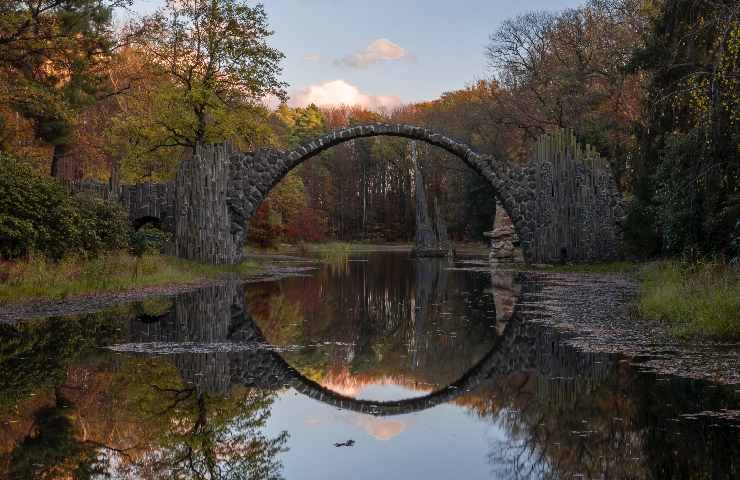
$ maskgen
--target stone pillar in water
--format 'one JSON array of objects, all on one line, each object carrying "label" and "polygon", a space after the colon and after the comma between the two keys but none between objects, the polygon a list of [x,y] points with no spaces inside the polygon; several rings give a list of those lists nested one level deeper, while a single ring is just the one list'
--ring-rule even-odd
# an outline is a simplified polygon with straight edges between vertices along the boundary
[{"label": "stone pillar in water", "polygon": [[500,206],[497,205],[493,231],[487,232],[483,234],[491,239],[491,249],[489,255],[489,260],[493,263],[518,263],[523,262],[523,255],[519,244],[519,240],[510,217]]}]

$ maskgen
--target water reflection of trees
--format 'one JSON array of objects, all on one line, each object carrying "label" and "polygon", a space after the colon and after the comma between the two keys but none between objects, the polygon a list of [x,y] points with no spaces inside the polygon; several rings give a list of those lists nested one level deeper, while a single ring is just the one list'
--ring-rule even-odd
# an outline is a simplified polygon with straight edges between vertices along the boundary
[{"label": "water reflection of trees", "polygon": [[737,478],[740,446],[737,440],[737,427],[708,418],[691,420],[680,416],[685,413],[731,408],[735,400],[731,388],[710,387],[704,382],[681,379],[658,379],[656,375],[636,371],[625,359],[609,354],[584,353],[563,344],[563,338],[542,326],[539,336],[532,344],[540,351],[552,353],[539,359],[537,369],[524,371],[483,384],[476,392],[459,400],[473,414],[503,429],[507,435],[491,441],[489,459],[494,477],[516,479],[607,478],[652,479],[675,478]]},{"label": "water reflection of trees", "polygon": [[334,376],[351,375],[354,379],[365,378],[393,377],[427,385],[445,385],[455,380],[487,353],[496,335],[493,294],[490,290],[490,274],[484,273],[449,271],[448,261],[436,259],[411,260],[404,256],[385,255],[368,262],[350,261],[346,270],[339,272],[325,269],[308,278],[286,279],[279,283],[250,286],[247,291],[248,309],[270,343],[282,346],[310,346],[283,353],[286,360],[309,377],[319,381],[327,375]]},{"label": "water reflection of trees", "polygon": [[287,439],[287,431],[274,438],[268,438],[261,432],[269,415],[269,410],[274,394],[252,390],[246,390],[232,393],[233,398],[225,398],[200,392],[195,387],[163,388],[152,385],[160,397],[153,405],[139,404],[133,415],[140,420],[148,420],[166,425],[162,430],[149,432],[151,436],[147,447],[132,449],[142,451],[128,455],[124,469],[138,477],[151,478],[237,479],[249,478],[270,480],[280,478],[280,463],[276,456],[284,450]]},{"label": "water reflection of trees", "polygon": [[76,479],[87,479],[106,474],[109,464],[106,457],[100,454],[100,448],[95,442],[81,441],[76,437],[73,419],[74,406],[57,390],[53,404],[40,408],[33,413],[34,432],[24,438],[7,456],[7,478],[12,480],[50,478],[63,478],[69,476]]},{"label": "water reflection of trees", "polygon": [[[0,429],[0,478],[90,478],[108,473],[135,478],[279,478],[281,453],[287,446],[287,433],[268,438],[263,432],[276,393],[238,386],[229,363],[243,353],[191,353],[157,357],[105,354],[98,347],[115,341],[150,341],[220,343],[254,331],[239,327],[249,323],[239,288],[217,287],[181,297],[171,305],[155,305],[131,311],[0,326],[0,410],[7,421]],[[567,346],[559,335],[516,316],[509,321],[510,331],[526,329],[521,352],[527,367],[504,378],[493,375],[470,394],[455,400],[476,416],[503,429],[506,439],[491,443],[489,461],[496,478],[713,478],[737,478],[740,453],[736,428],[710,418],[684,419],[683,413],[737,407],[732,389],[707,387],[703,382],[660,378],[635,371],[628,363],[608,354],[583,354]],[[465,342],[496,332],[485,321],[476,325],[475,318],[491,317],[492,305],[487,282],[454,277],[438,278],[439,271],[431,268],[398,275],[385,292],[370,276],[353,288],[336,278],[330,285],[307,281],[283,282],[281,291],[267,290],[249,299],[277,329],[264,330],[287,344],[333,339],[356,342],[353,358],[340,357],[355,375],[377,376],[381,372],[411,372],[418,378],[442,379],[448,365],[435,372],[435,365],[457,361],[455,375],[472,363]],[[337,365],[331,354],[312,367],[323,373]],[[450,297],[464,298],[456,306],[461,315],[437,315],[451,310]],[[349,312],[348,326],[332,304],[334,299]],[[447,347],[448,337],[434,334],[439,330],[457,332],[457,339]],[[419,363],[411,362],[410,338],[415,339]],[[144,311],[157,321],[134,320]],[[415,288],[420,271],[425,288]],[[409,303],[395,301],[401,291]],[[315,349],[346,354],[346,350]],[[470,319],[461,324],[452,317]]]},{"label": "water reflection of trees", "polygon": [[[184,381],[171,357],[118,356],[101,351],[96,347],[127,336],[126,322],[118,321],[119,312],[31,322],[14,326],[3,325],[0,335],[0,381],[4,402],[2,411],[4,422],[0,437],[0,477],[12,479],[57,478],[98,478],[115,475],[131,478],[187,478],[206,479],[239,478],[280,479],[279,453],[285,450],[287,433],[268,438],[263,432],[276,393],[234,386],[225,392],[209,392]],[[133,318],[138,312],[134,309],[123,316]]]}]

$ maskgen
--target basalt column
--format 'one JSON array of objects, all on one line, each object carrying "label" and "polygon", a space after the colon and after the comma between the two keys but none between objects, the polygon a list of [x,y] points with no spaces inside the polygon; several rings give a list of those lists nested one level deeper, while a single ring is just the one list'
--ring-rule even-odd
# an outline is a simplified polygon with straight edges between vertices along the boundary
[{"label": "basalt column", "polygon": [[227,198],[232,152],[230,144],[198,146],[193,154],[184,160],[177,174],[176,185],[175,247],[177,256],[212,264],[235,264],[242,260],[243,251],[238,239],[231,231],[231,218],[227,202]]}]

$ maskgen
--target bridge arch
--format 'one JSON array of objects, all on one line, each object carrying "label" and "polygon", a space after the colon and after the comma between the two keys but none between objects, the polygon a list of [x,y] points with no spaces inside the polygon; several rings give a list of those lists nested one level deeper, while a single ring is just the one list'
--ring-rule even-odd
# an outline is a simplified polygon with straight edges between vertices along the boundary
[{"label": "bridge arch", "polygon": [[[532,260],[529,247],[533,230],[533,218],[527,218],[526,212],[534,205],[534,192],[520,187],[527,171],[513,169],[503,162],[498,162],[491,156],[478,153],[469,146],[441,133],[426,128],[402,124],[371,123],[352,126],[335,130],[287,152],[263,151],[231,157],[231,180],[228,191],[229,205],[232,221],[231,231],[238,236],[235,243],[243,245],[246,241],[246,224],[272,189],[292,170],[307,160],[330,148],[352,140],[380,136],[398,137],[422,142],[441,148],[457,157],[475,172],[485,178],[492,187],[498,202],[510,216],[520,240],[525,260]],[[242,228],[238,223],[245,224]]]}]

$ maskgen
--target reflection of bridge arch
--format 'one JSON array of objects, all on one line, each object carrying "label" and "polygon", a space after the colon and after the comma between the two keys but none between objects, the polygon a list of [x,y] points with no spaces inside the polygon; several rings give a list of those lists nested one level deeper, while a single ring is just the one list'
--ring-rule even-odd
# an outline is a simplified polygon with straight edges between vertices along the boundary
[{"label": "reflection of bridge arch", "polygon": [[594,360],[565,357],[558,341],[546,329],[526,320],[530,312],[522,312],[520,305],[527,305],[527,310],[532,310],[531,299],[526,300],[536,286],[523,281],[520,302],[514,301],[514,309],[502,334],[495,341],[488,353],[458,379],[445,387],[421,397],[386,402],[356,399],[339,394],[307,378],[288,363],[267,341],[244,307],[244,290],[238,285],[213,286],[177,297],[169,317],[155,324],[146,324],[135,321],[131,328],[131,343],[113,347],[117,350],[153,354],[174,354],[175,363],[183,378],[200,389],[224,392],[233,384],[269,389],[292,388],[305,395],[338,408],[379,416],[386,416],[417,412],[451,401],[474,390],[481,384],[512,373],[528,370],[565,377],[596,368]]},{"label": "reflection of bridge arch", "polygon": [[[521,321],[515,318],[508,323],[503,336],[498,337],[491,349],[480,361],[454,382],[447,386],[423,396],[393,401],[378,401],[357,399],[339,394],[306,377],[285,361],[279,353],[269,347],[264,349],[265,353],[269,354],[272,365],[271,372],[275,380],[279,380],[282,386],[292,388],[304,395],[337,408],[378,416],[387,416],[412,413],[432,408],[438,405],[450,402],[463,395],[472,391],[483,381],[523,369],[530,368],[531,364],[522,357],[522,352],[531,351],[529,339],[521,335],[526,332]],[[250,337],[264,346],[268,345],[257,326],[252,322],[253,331]],[[232,363],[232,374],[239,372],[239,366]],[[249,377],[240,382],[248,385],[252,384]]]},{"label": "reflection of bridge arch", "polygon": [[[503,334],[497,337],[488,353],[458,379],[445,387],[420,397],[394,401],[359,400],[339,394],[313,381],[291,366],[268,341],[245,308],[243,291],[237,285],[211,287],[178,297],[170,316],[159,325],[137,323],[139,340],[151,341],[130,344],[131,350],[149,353],[176,353],[176,364],[184,378],[204,389],[226,390],[231,383],[273,389],[289,387],[306,396],[338,408],[380,416],[394,415],[416,412],[449,402],[472,390],[482,381],[527,367],[529,363],[521,360],[521,352],[530,351],[526,330],[516,319],[510,320]],[[188,348],[197,353],[187,353]],[[188,345],[180,350],[182,344]]]}]

